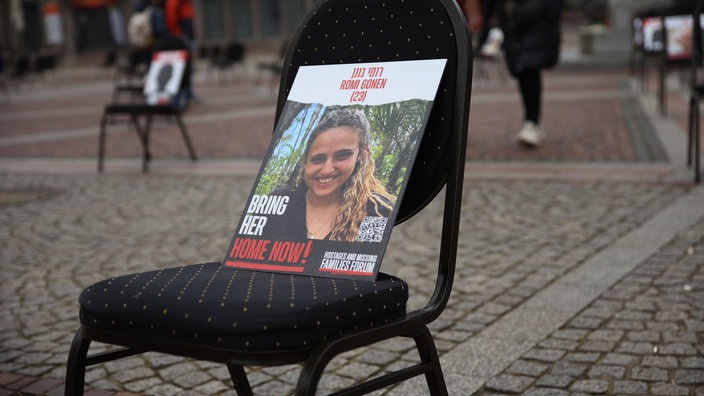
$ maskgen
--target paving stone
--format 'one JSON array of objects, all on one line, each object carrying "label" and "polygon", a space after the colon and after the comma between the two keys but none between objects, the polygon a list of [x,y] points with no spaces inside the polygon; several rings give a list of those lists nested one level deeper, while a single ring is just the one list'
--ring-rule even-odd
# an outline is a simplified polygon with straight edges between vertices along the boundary
[{"label": "paving stone", "polygon": [[568,353],[564,358],[564,360],[573,362],[592,363],[596,362],[602,355],[598,353]]},{"label": "paving stone", "polygon": [[565,355],[564,351],[553,349],[535,348],[524,354],[523,358],[527,359],[540,361],[545,362],[555,362],[561,358]]},{"label": "paving stone", "polygon": [[576,318],[570,322],[570,326],[579,329],[596,329],[602,324],[603,320],[599,318],[593,317],[585,317],[581,316]]},{"label": "paving stone", "polygon": [[639,341],[644,341],[649,342],[656,343],[660,341],[660,333],[656,331],[649,330],[647,331],[634,331],[628,332],[627,336],[629,340],[638,342]]},{"label": "paving stone", "polygon": [[704,357],[698,356],[700,357],[691,357],[683,358],[681,359],[681,363],[682,367],[687,368],[700,369],[704,369]]},{"label": "paving stone", "polygon": [[695,332],[689,331],[668,332],[663,332],[664,343],[676,343],[695,344],[698,342],[697,337]]},{"label": "paving stone", "polygon": [[145,391],[149,390],[155,387],[162,385],[162,381],[158,378],[154,377],[145,378],[130,382],[126,382],[124,386],[126,390],[137,393],[138,394],[142,394],[146,393]]},{"label": "paving stone", "polygon": [[654,349],[655,345],[651,343],[645,342],[622,342],[617,349],[617,352],[638,355],[650,355],[654,353]]},{"label": "paving stone", "polygon": [[625,330],[641,330],[646,328],[644,322],[640,321],[614,319],[611,319],[606,325],[606,327],[614,329]]},{"label": "paving stone", "polygon": [[561,329],[554,332],[551,336],[552,337],[560,339],[564,339],[576,341],[582,339],[589,334],[589,330],[573,329]]},{"label": "paving stone", "polygon": [[654,368],[637,367],[632,369],[631,375],[633,379],[652,382],[663,382],[668,380],[668,373],[665,369]]},{"label": "paving stone", "polygon": [[650,385],[650,392],[655,395],[680,396],[684,396],[689,394],[689,389],[686,387],[674,384],[668,383],[658,383]]},{"label": "paving stone", "polygon": [[626,368],[621,366],[603,365],[596,365],[591,368],[588,373],[588,377],[594,379],[620,379],[624,378]]},{"label": "paving stone", "polygon": [[704,370],[690,370],[680,369],[675,371],[675,383],[682,385],[697,385],[704,384]]},{"label": "paving stone", "polygon": [[551,388],[532,388],[524,393],[525,396],[565,396],[569,395],[569,392],[562,390]]},{"label": "paving stone", "polygon": [[535,377],[539,376],[547,370],[549,366],[546,364],[535,362],[523,360],[519,360],[512,363],[510,367],[507,369],[507,373],[519,375],[523,375]]},{"label": "paving stone", "polygon": [[22,392],[29,394],[41,394],[46,393],[55,388],[59,387],[63,384],[63,380],[53,379],[48,378],[46,379],[41,379],[37,381],[26,387],[22,388]]},{"label": "paving stone", "polygon": [[568,351],[573,351],[578,348],[579,342],[575,341],[565,339],[549,338],[539,343],[539,346],[546,349],[558,349]]},{"label": "paving stone", "polygon": [[694,356],[698,354],[696,349],[693,345],[689,344],[681,343],[672,343],[660,346],[660,353],[665,355],[688,356]]},{"label": "paving stone", "polygon": [[616,344],[616,341],[609,341],[593,340],[591,341],[587,341],[582,344],[578,349],[581,351],[592,352],[609,352],[613,350]]},{"label": "paving stone", "polygon": [[559,375],[565,375],[573,377],[578,377],[582,375],[587,369],[587,365],[562,361],[558,361],[553,367],[550,374]]},{"label": "paving stone", "polygon": [[646,383],[637,381],[615,381],[613,386],[613,390],[614,394],[634,395],[642,395],[648,393],[648,387]]},{"label": "paving stone", "polygon": [[566,388],[574,381],[573,377],[566,375],[555,375],[551,374],[547,375],[541,377],[536,383],[537,386],[541,386],[557,388]]},{"label": "paving stone", "polygon": [[534,380],[533,378],[525,376],[503,374],[491,379],[486,385],[487,389],[500,392],[515,393],[522,393]]},{"label": "paving stone", "polygon": [[587,338],[590,340],[609,341],[619,341],[623,336],[625,332],[618,330],[595,330],[589,334]]},{"label": "paving stone", "polygon": [[631,365],[637,362],[639,358],[635,356],[627,354],[615,353],[610,353],[606,355],[601,363],[605,364],[609,364],[625,366]]},{"label": "paving stone", "polygon": [[670,356],[647,356],[643,358],[642,365],[648,367],[657,367],[666,369],[670,368],[677,368],[678,365],[677,358]]},{"label": "paving stone", "polygon": [[571,391],[576,392],[584,392],[590,394],[605,394],[608,389],[609,385],[609,381],[593,380],[579,380],[574,383],[570,388]]}]

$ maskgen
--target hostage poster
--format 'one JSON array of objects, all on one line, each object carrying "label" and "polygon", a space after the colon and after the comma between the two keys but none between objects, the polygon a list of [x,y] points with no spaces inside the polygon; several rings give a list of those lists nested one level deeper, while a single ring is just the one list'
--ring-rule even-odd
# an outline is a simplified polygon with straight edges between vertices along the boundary
[{"label": "hostage poster", "polygon": [[296,76],[260,171],[224,259],[224,265],[239,268],[330,277],[376,280],[382,259],[445,65],[446,59],[310,66],[301,67]]}]

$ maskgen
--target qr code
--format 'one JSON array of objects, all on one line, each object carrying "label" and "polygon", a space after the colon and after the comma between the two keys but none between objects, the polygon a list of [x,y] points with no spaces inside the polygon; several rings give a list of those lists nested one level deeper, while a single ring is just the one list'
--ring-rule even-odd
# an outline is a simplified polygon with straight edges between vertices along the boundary
[{"label": "qr code", "polygon": [[357,242],[381,242],[387,223],[388,217],[381,217],[367,216],[362,221],[360,225],[357,237]]}]

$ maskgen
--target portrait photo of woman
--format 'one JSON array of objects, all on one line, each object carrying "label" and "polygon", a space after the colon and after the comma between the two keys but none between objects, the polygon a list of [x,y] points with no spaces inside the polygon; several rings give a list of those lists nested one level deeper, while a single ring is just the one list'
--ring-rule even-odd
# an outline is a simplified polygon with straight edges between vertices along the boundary
[{"label": "portrait photo of woman", "polygon": [[275,188],[270,194],[288,196],[289,200],[286,215],[267,226],[274,227],[280,225],[290,238],[324,239],[339,241],[355,241],[360,224],[365,217],[371,216],[388,218],[393,210],[395,199],[375,176],[375,166],[369,144],[369,123],[363,111],[350,108],[329,111],[310,133],[300,161],[296,168],[298,172],[294,184]]}]

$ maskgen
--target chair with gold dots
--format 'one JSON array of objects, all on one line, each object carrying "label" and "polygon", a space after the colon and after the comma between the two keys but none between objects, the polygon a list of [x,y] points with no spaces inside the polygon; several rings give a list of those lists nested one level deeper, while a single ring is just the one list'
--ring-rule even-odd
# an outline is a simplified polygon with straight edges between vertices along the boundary
[{"label": "chair with gold dots", "polygon": [[[396,224],[410,219],[435,199],[442,201],[444,210],[435,245],[439,260],[426,263],[437,270],[434,292],[424,307],[408,312],[409,285],[400,278],[381,272],[375,282],[264,272],[227,267],[215,262],[160,269],[110,278],[89,286],[80,294],[80,325],[70,349],[66,379],[66,395],[82,394],[86,366],[146,352],[157,352],[226,364],[238,395],[253,395],[247,376],[247,366],[277,366],[298,363],[302,365],[297,383],[296,395],[313,395],[326,366],[335,355],[397,337],[414,340],[418,353],[417,362],[356,384],[335,394],[365,394],[417,376],[424,376],[431,395],[448,394],[433,336],[427,326],[440,316],[449,298],[453,283],[458,238],[471,86],[471,48],[466,21],[455,0],[320,0],[313,5],[293,36],[284,59],[276,113],[277,122],[298,69],[302,65],[314,65],[446,58],[447,62],[420,147],[397,215]],[[98,354],[86,356],[92,342],[116,345],[121,348]]]}]

